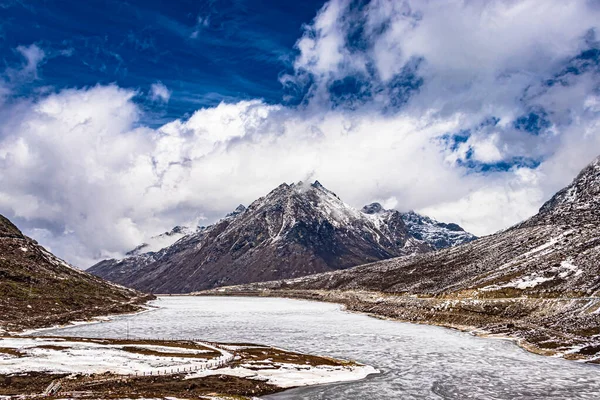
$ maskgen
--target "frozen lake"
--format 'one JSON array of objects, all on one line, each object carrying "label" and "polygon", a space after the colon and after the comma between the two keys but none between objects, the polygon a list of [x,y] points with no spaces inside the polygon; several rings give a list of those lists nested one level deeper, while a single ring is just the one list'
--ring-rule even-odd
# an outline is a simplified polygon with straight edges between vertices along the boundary
[{"label": "frozen lake", "polygon": [[480,338],[444,328],[380,320],[363,315],[344,312],[339,305],[288,299],[232,297],[173,297],[161,297],[152,303],[159,309],[137,315],[119,317],[109,322],[69,327],[44,333],[76,336],[126,338],[128,328],[130,337],[149,338],[199,338],[212,341],[261,343],[316,354],[356,360],[377,367],[382,373],[357,382],[296,389],[266,397],[270,399],[493,399],[600,399],[600,367],[530,354],[508,341]]}]

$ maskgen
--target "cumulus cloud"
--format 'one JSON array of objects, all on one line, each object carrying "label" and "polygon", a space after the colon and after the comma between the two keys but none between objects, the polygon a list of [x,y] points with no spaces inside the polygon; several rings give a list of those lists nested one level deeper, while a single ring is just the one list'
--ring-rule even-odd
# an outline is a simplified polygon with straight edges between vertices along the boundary
[{"label": "cumulus cloud", "polygon": [[[587,45],[583,39],[589,29],[598,29],[598,9],[591,2],[582,0],[558,4],[542,3],[536,0],[503,0],[482,2],[457,0],[441,3],[434,1],[396,1],[374,0],[362,7],[349,0],[332,0],[325,5],[297,43],[299,54],[294,64],[296,75],[300,80],[308,73],[317,82],[313,89],[319,93],[333,82],[352,75],[368,79],[367,84],[377,91],[384,91],[388,84],[408,69],[416,69],[417,74],[424,79],[424,85],[413,105],[429,109],[433,106],[448,112],[468,107],[475,111],[488,106],[498,107],[499,102],[514,105],[531,82],[552,72],[567,58],[577,54]],[[376,99],[386,102],[390,100],[384,96]]]},{"label": "cumulus cloud", "polygon": [[[548,5],[532,1],[387,2],[375,0],[361,7],[349,1],[333,0],[326,4],[298,40],[293,72],[281,78],[286,87],[295,86],[305,96],[300,106],[272,105],[256,99],[201,109],[186,119],[177,119],[155,129],[141,125],[141,110],[136,104],[136,92],[112,85],[65,90],[0,108],[0,209],[54,251],[83,267],[100,258],[122,254],[148,237],[168,230],[176,224],[212,222],[242,203],[247,204],[282,183],[314,177],[357,208],[375,199],[400,210],[416,209],[437,218],[458,223],[480,235],[504,228],[529,216],[558,189],[568,183],[583,166],[600,152],[599,74],[592,53],[599,10],[591,1],[577,1]],[[168,101],[171,92],[159,82],[153,85],[149,95],[156,101]]]},{"label": "cumulus cloud", "polygon": [[150,98],[154,101],[160,101],[165,103],[169,103],[168,102],[171,96],[171,91],[161,82],[156,82],[151,85],[150,92]]}]

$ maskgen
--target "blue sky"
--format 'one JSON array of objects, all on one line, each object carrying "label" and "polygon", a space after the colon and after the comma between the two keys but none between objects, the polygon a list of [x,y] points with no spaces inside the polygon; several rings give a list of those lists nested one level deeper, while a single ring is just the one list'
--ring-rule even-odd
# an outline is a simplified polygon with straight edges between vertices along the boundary
[{"label": "blue sky", "polygon": [[167,105],[137,99],[149,113],[145,117],[148,123],[155,124],[190,114],[201,107],[217,105],[221,101],[231,102],[243,99],[261,98],[270,103],[282,102],[283,89],[278,80],[279,75],[289,69],[295,55],[294,44],[302,32],[302,25],[310,21],[324,2],[312,1],[291,2],[242,0],[222,1],[75,1],[3,1],[0,11],[0,52],[4,66],[16,66],[22,62],[21,56],[15,49],[21,45],[34,43],[46,53],[38,78],[19,87],[16,96],[28,96],[41,88],[56,90],[111,83],[145,92],[158,80],[166,85],[172,93]]},{"label": "blue sky", "polygon": [[404,211],[412,209],[446,222],[455,222],[478,235],[490,234],[529,217],[600,151],[600,1],[491,0],[487,1],[447,0],[330,0],[323,2],[235,1],[101,1],[0,0],[0,185],[0,213],[15,221],[25,232],[74,264],[85,267],[105,257],[119,257],[148,238],[178,225],[211,224],[240,204],[248,204],[284,182],[317,179],[357,209],[373,201]]}]

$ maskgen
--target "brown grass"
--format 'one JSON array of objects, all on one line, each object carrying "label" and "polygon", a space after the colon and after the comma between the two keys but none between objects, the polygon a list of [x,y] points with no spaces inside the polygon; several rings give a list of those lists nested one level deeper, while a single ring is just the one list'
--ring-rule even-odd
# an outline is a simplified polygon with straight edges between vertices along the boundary
[{"label": "brown grass", "polygon": [[[165,397],[194,398],[223,395],[227,398],[240,399],[260,396],[277,392],[282,389],[262,381],[225,375],[217,375],[198,378],[184,379],[187,374],[179,374],[160,376],[139,376],[133,377],[107,373],[100,375],[79,375],[62,380],[62,388],[58,396],[68,398],[71,392],[78,392],[77,397],[90,399],[143,398],[161,398]],[[119,346],[125,351],[139,354],[172,358],[195,358],[204,359],[218,357],[220,353],[194,342],[187,341],[133,340],[54,337],[54,339]],[[238,343],[237,346],[251,346],[234,351],[241,358],[232,362],[231,366],[256,363],[256,367],[275,368],[280,366],[260,362],[269,360],[276,364],[290,364],[310,366],[326,365],[331,366],[348,366],[357,364],[330,358],[297,353],[259,345]],[[0,375],[0,395],[34,394],[39,395],[53,381],[66,375],[49,374],[34,372],[9,375]],[[211,351],[208,353],[190,354],[156,350],[143,348],[143,344]],[[37,347],[61,351],[68,348],[67,346],[44,344]],[[20,356],[16,349],[0,348],[0,352]]]},{"label": "brown grass", "polygon": [[6,354],[17,357],[21,357],[25,356],[24,354],[13,348],[4,348],[0,347],[0,353]]},{"label": "brown grass", "polygon": [[284,363],[315,366],[322,365],[334,366],[355,365],[353,362],[338,360],[332,358],[299,353],[291,352],[273,348],[244,348],[246,349],[241,349],[236,352],[242,358],[236,363],[241,364],[249,362],[256,362],[270,360],[276,363]]},{"label": "brown grass", "polygon": [[57,351],[69,349],[71,347],[66,346],[50,345],[39,345],[41,346],[36,346],[36,348],[53,350],[57,350]]},{"label": "brown grass", "polygon": [[139,347],[133,347],[127,346],[122,348],[122,350],[132,353],[152,356],[156,356],[174,358],[183,358],[206,359],[210,359],[218,357],[221,355],[220,353],[215,351],[211,351],[206,353],[180,353],[174,352],[172,353],[153,350]]},{"label": "brown grass", "polygon": [[39,372],[32,372],[24,374],[12,374],[0,375],[0,395],[7,396],[25,394],[35,394],[43,392],[50,383],[56,379],[66,376],[66,374],[50,374]]},{"label": "brown grass", "polygon": [[133,339],[129,340],[123,339],[111,339],[89,338],[76,337],[54,336],[47,336],[44,338],[63,339],[68,341],[77,342],[92,343],[106,345],[124,345],[122,346],[131,345],[153,345],[167,347],[182,348],[195,350],[214,351],[214,350],[205,346],[192,341],[180,340],[168,341],[147,339]]},{"label": "brown grass", "polygon": [[[282,390],[277,387],[261,381],[223,375],[217,375],[198,378],[184,379],[185,374],[168,376],[138,377],[91,384],[87,383],[83,377],[79,377],[74,380],[68,380],[66,392],[78,392],[78,398],[91,399],[155,398],[173,397],[182,398],[198,398],[202,396],[224,396],[235,399],[245,399],[274,393]],[[59,394],[59,397],[69,397],[64,394]],[[110,374],[104,377],[111,378]]]}]

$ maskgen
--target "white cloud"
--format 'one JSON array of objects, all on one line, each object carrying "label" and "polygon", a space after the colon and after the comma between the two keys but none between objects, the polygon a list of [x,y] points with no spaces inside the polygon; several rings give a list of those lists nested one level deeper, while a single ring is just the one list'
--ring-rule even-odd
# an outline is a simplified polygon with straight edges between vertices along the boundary
[{"label": "white cloud", "polygon": [[[348,0],[331,0],[322,9],[297,44],[299,54],[295,62],[298,82],[303,82],[308,72],[316,82],[311,93],[317,96],[326,96],[326,87],[334,81],[353,75],[369,75],[370,84],[379,90],[417,59],[423,60],[418,69],[418,75],[424,79],[424,84],[410,104],[414,112],[432,111],[451,113],[465,111],[488,113],[492,110],[500,117],[510,117],[518,107],[524,90],[533,83],[545,78],[568,58],[577,55],[585,45],[584,37],[589,31],[600,27],[600,9],[585,0],[556,3],[527,0],[470,1],[454,0],[441,3],[436,1],[396,1],[374,0],[358,12]],[[349,39],[359,26],[363,27],[361,39],[358,46]],[[385,103],[390,100],[387,96],[380,96],[375,99]],[[289,84],[291,77],[287,74],[281,80]]]},{"label": "white cloud", "polygon": [[25,58],[25,63],[22,68],[21,72],[32,76],[37,78],[37,73],[38,65],[42,62],[45,57],[45,52],[35,44],[32,44],[28,46],[18,46],[17,51]]},{"label": "white cloud", "polygon": [[44,51],[34,43],[28,46],[20,45],[14,50],[24,59],[19,61],[18,66],[7,66],[0,74],[0,107],[13,92],[14,87],[25,82],[39,79],[38,74],[38,67],[45,59],[46,55]]},{"label": "white cloud", "polygon": [[[345,1],[329,1],[298,42],[297,74],[282,79],[292,81],[313,75],[312,101],[305,107],[289,107],[252,100],[201,109],[185,120],[176,120],[154,129],[140,125],[140,110],[134,102],[135,92],[111,85],[69,90],[41,96],[37,101],[6,105],[0,109],[0,210],[59,254],[84,267],[95,259],[128,251],[146,238],[192,220],[214,221],[240,204],[247,204],[282,183],[316,178],[356,208],[377,199],[400,210],[417,209],[439,219],[456,222],[480,235],[504,228],[533,214],[555,191],[569,182],[600,150],[600,109],[597,94],[598,76],[591,71],[568,77],[569,85],[542,85],[583,49],[583,37],[599,20],[596,9],[587,8],[588,2],[566,2],[550,6],[533,1],[446,2],[373,2],[356,16]],[[322,104],[331,95],[328,84],[334,80],[371,71],[370,87],[382,89],[364,104],[350,109]],[[423,59],[417,70],[424,83],[403,108],[389,110],[391,89],[384,89],[415,56]],[[546,109],[552,127],[536,135],[516,129],[512,121],[534,106]],[[542,164],[487,172],[464,166],[468,163],[494,164],[516,157],[538,159]],[[346,41],[357,17],[369,34],[369,42],[357,48]],[[158,81],[148,94],[153,100],[168,102],[171,92]],[[449,135],[465,130],[470,133],[455,146],[448,145]],[[497,124],[481,124],[490,115],[498,118]]]},{"label": "white cloud", "polygon": [[[443,221],[453,221],[466,228],[477,235],[487,234],[499,229],[506,228],[535,214],[543,202],[547,200],[550,193],[545,193],[540,186],[543,173],[526,168],[517,168],[512,173],[486,179],[482,179],[476,189],[465,193],[459,199],[447,202],[442,202],[419,210],[426,215],[431,215]],[[555,186],[551,191],[557,190]]]},{"label": "white cloud", "polygon": [[[432,140],[463,125],[460,119],[426,121],[401,114],[390,117],[367,113],[344,113],[333,111],[315,114],[252,101],[199,110],[189,120],[172,122],[158,129],[136,128],[140,111],[132,101],[133,92],[109,86],[80,90],[66,90],[23,108],[4,123],[0,145],[0,209],[31,227],[44,227],[51,232],[42,239],[59,253],[83,265],[89,264],[93,258],[117,254],[132,248],[147,238],[193,218],[205,216],[211,221],[223,215],[240,203],[248,204],[284,181],[291,182],[312,175],[356,207],[381,198],[403,210],[424,209],[436,217],[459,222],[479,234],[505,227],[531,214],[551,192],[566,181],[586,159],[579,160],[547,189],[541,185],[543,170],[520,169],[490,176],[465,175],[464,170],[444,160],[442,148]],[[591,135],[586,144],[598,144],[598,135]]]},{"label": "white cloud", "polygon": [[160,101],[166,103],[168,103],[172,93],[162,82],[156,82],[151,85],[150,92],[150,98],[154,101]]},{"label": "white cloud", "polygon": [[465,147],[470,147],[473,151],[473,159],[486,163],[492,163],[500,161],[504,158],[498,142],[499,140],[499,136],[496,132],[492,134],[478,136],[474,135],[465,143]]}]

